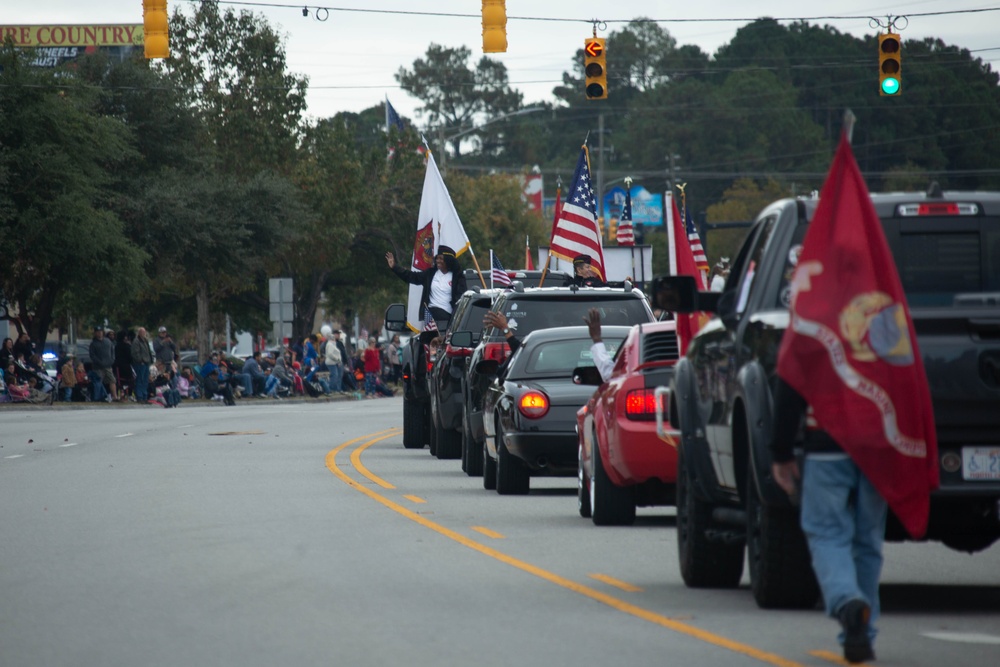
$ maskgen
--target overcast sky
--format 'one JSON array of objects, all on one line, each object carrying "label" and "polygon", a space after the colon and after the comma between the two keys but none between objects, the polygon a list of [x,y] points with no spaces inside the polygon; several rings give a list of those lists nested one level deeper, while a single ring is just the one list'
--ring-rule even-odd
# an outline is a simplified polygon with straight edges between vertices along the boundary
[{"label": "overcast sky", "polygon": [[[660,24],[681,44],[696,44],[709,54],[731,39],[743,22],[699,20],[752,18],[766,16],[833,25],[839,31],[859,36],[877,33],[866,18],[831,19],[818,17],[862,16],[911,15],[908,26],[901,30],[904,40],[934,37],[968,50],[997,49],[972,54],[986,61],[1000,62],[1000,11],[923,17],[913,14],[1000,7],[1000,1],[926,0],[899,2],[848,0],[829,2],[762,0],[753,3],[715,0],[685,3],[650,0],[507,0],[508,51],[490,55],[506,64],[512,86],[524,93],[526,103],[552,100],[551,92],[592,30],[592,18],[608,22],[598,36],[623,28],[623,22],[640,16],[666,20]],[[399,112],[423,125],[413,113],[419,102],[398,88],[393,75],[425,54],[430,42],[450,47],[469,46],[476,61],[481,55],[481,0],[325,0],[319,5],[364,11],[329,11],[326,22],[315,20],[317,4],[309,4],[309,17],[302,17],[303,5],[281,0],[260,0],[264,4],[288,6],[255,6],[250,2],[221,4],[260,13],[285,36],[289,70],[309,76],[309,116],[326,117],[341,111],[361,111],[388,98]],[[0,20],[3,25],[74,23],[142,23],[142,0],[4,0]],[[447,13],[471,15],[463,17],[409,15],[390,11]],[[168,0],[169,8],[191,9],[188,0]],[[560,20],[524,20],[516,17]],[[609,57],[613,58],[613,45],[609,44]]]}]

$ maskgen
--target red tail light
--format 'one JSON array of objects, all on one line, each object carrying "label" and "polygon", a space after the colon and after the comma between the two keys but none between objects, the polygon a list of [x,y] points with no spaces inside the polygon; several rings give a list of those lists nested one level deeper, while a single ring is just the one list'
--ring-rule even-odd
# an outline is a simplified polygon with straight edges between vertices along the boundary
[{"label": "red tail light", "polygon": [[466,357],[471,356],[473,350],[472,348],[458,347],[454,347],[450,344],[447,344],[445,351],[446,357]]},{"label": "red tail light", "polygon": [[503,362],[508,355],[509,348],[508,344],[504,342],[502,343],[491,342],[486,344],[484,347],[483,360],[494,360],[498,362]]},{"label": "red tail light", "polygon": [[625,413],[627,418],[633,420],[655,420],[656,406],[655,389],[639,389],[630,391],[626,396],[625,405]]},{"label": "red tail light", "polygon": [[533,419],[539,418],[545,415],[550,407],[550,403],[548,397],[541,392],[532,390],[522,395],[518,402],[518,406],[519,410],[525,417]]}]

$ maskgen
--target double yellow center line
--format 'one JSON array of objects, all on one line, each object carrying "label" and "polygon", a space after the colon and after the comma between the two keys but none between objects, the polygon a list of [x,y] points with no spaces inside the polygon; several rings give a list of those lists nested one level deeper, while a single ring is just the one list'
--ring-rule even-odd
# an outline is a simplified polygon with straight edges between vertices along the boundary
[{"label": "double yellow center line", "polygon": [[339,479],[349,486],[397,513],[427,528],[468,548],[551,583],[630,615],[702,641],[758,660],[777,667],[805,667],[800,663],[783,657],[715,634],[640,607],[593,588],[586,586],[503,553],[432,521],[421,515],[395,502],[371,488],[356,481],[341,470],[336,461],[338,453],[359,442],[349,458],[356,471],[382,489],[396,489],[393,485],[371,473],[360,461],[360,454],[370,446],[400,434],[401,429],[393,428],[350,440],[341,444],[327,454],[325,461],[327,468]]}]

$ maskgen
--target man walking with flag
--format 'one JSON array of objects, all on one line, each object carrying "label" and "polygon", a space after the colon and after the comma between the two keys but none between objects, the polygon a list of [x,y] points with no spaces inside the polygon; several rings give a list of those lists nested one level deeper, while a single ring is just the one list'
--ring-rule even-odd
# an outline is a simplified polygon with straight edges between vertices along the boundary
[{"label": "man walking with flag", "polygon": [[[779,349],[772,449],[772,474],[777,484],[794,498],[800,494],[801,520],[827,614],[840,622],[844,658],[851,664],[874,659],[873,644],[880,610],[878,588],[883,559],[882,551],[888,506],[914,538],[926,533],[931,489],[937,488],[937,444],[930,394],[905,296],[880,223],[845,133],[825,183],[792,279],[791,318]],[[791,452],[803,417],[805,421],[805,461],[801,471]]]}]

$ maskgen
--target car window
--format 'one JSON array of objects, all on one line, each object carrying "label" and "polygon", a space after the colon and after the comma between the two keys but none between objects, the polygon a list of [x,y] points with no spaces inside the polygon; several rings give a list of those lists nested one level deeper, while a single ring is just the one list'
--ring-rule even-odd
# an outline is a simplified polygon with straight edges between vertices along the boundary
[{"label": "car window", "polygon": [[[539,344],[525,351],[527,358],[523,360],[523,372],[518,376],[532,376],[547,375],[569,376],[576,367],[595,365],[591,352],[592,342],[589,337],[585,338],[553,341]],[[621,346],[623,339],[604,338],[605,345],[610,355],[614,356]]]},{"label": "car window", "polygon": [[522,299],[514,295],[506,300],[499,306],[506,317],[510,328],[521,338],[538,329],[584,325],[583,317],[590,308],[595,308],[600,312],[602,325],[620,325],[629,326],[650,321],[650,316],[643,300],[636,298],[598,300],[585,300],[578,298],[530,299]]},{"label": "car window", "polygon": [[768,217],[762,222],[761,229],[754,240],[748,256],[746,270],[743,274],[738,287],[736,312],[741,313],[745,310],[757,282],[757,270],[776,225],[778,218],[777,214]]},{"label": "car window", "polygon": [[[982,219],[980,228],[947,231],[947,223],[931,231],[902,231],[895,258],[903,287],[911,306],[991,305],[995,306],[995,297],[1000,291],[1000,220]],[[931,228],[935,219],[924,218],[920,222]],[[983,297],[993,293],[993,299]]]}]

